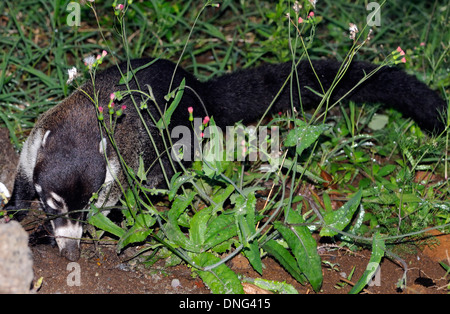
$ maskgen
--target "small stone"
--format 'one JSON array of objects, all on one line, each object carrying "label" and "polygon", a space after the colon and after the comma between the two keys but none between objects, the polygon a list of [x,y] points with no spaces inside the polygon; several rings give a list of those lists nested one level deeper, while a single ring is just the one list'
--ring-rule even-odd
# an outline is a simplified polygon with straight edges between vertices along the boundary
[{"label": "small stone", "polygon": [[4,294],[13,293],[30,293],[30,287],[34,276],[32,266],[33,264],[31,252],[28,246],[28,235],[17,221],[12,221],[8,223],[0,225],[0,293]]},{"label": "small stone", "polygon": [[180,283],[179,279],[173,279],[171,283],[172,288],[175,289],[179,287],[181,287],[181,283]]}]

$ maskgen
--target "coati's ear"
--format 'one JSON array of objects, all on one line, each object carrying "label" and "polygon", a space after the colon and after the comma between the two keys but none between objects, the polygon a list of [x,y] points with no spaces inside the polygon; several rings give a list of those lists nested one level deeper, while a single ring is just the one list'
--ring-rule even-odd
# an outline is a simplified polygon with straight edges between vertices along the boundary
[{"label": "coati's ear", "polygon": [[106,154],[107,143],[107,139],[104,137],[103,137],[100,142],[99,145],[99,150],[100,154],[104,155],[105,154]]},{"label": "coati's ear", "polygon": [[48,129],[44,135],[44,136],[42,140],[41,146],[44,147],[45,147],[46,141],[50,133],[50,129],[49,131]]}]

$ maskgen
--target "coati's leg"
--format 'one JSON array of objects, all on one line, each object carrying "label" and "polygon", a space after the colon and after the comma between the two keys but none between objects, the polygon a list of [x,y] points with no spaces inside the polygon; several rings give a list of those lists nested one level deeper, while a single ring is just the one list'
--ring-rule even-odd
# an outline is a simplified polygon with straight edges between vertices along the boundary
[{"label": "coati's leg", "polygon": [[48,135],[48,133],[43,134],[42,129],[35,129],[33,131],[25,142],[23,146],[18,165],[12,195],[10,199],[4,208],[7,211],[8,215],[13,215],[14,219],[21,221],[27,214],[32,202],[37,196],[34,184],[33,183],[33,174],[36,163],[38,151]]},{"label": "coati's leg", "polygon": [[25,175],[18,171],[15,179],[13,191],[12,196],[4,208],[8,215],[12,215],[14,219],[20,221],[24,219],[27,214],[32,202],[36,196],[36,192],[34,187]]}]

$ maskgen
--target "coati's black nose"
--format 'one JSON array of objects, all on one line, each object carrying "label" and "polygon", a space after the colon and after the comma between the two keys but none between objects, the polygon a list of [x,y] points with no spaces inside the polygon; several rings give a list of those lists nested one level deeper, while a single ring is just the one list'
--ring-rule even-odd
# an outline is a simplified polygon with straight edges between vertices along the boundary
[{"label": "coati's black nose", "polygon": [[80,257],[80,248],[75,244],[74,246],[70,245],[68,247],[64,248],[60,251],[61,256],[63,256],[70,261],[75,262],[73,261],[77,261]]}]

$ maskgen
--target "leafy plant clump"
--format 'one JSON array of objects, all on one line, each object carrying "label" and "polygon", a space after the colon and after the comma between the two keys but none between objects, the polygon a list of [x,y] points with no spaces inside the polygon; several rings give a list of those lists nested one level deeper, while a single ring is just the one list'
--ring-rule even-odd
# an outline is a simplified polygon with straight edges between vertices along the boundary
[{"label": "leafy plant clump", "polygon": [[[264,140],[268,148],[275,147],[275,153],[255,161],[249,157],[253,148],[248,133],[241,151],[246,157],[242,162],[213,157],[214,139],[204,140],[204,157],[187,169],[183,167],[169,180],[167,189],[149,189],[142,185],[146,178],[147,169],[141,168],[135,173],[126,166],[130,188],[124,192],[121,209],[124,219],[120,225],[114,223],[92,204],[87,221],[97,228],[94,237],[99,240],[105,231],[117,238],[117,253],[134,244],[142,245],[143,262],[150,266],[159,259],[165,259],[167,266],[185,262],[214,293],[243,293],[242,278],[227,266],[227,262],[239,254],[244,256],[257,273],[264,275],[263,257],[270,255],[296,280],[318,292],[323,283],[322,260],[317,250],[317,237],[325,237],[341,246],[370,248],[372,254],[366,269],[350,293],[359,293],[372,277],[383,257],[401,259],[391,251],[404,240],[414,239],[431,227],[449,231],[450,211],[448,176],[449,127],[444,133],[434,137],[423,134],[414,123],[403,119],[394,110],[378,115],[376,109],[354,104],[330,103],[330,91],[324,91],[317,112],[291,112],[270,117],[267,127],[275,126],[279,131],[281,148],[270,133]],[[245,61],[245,67],[253,66],[258,60],[285,61],[311,60],[311,53],[338,54],[347,66],[360,54],[370,52],[369,42],[383,32],[372,32],[367,25],[360,30],[350,27],[350,40],[342,21],[331,20],[333,10],[343,10],[343,4],[329,4],[322,17],[310,1],[295,2],[280,0],[274,5],[266,3],[257,9],[250,5],[241,8],[249,14],[262,13],[257,19],[230,21],[237,29],[239,36],[251,36],[248,40],[239,40],[236,33],[230,34],[226,27],[215,27],[216,19],[208,9],[238,11],[238,5],[233,1],[226,2],[220,9],[214,1],[206,1],[187,22],[183,18],[189,14],[192,1],[182,4],[168,1],[145,3],[113,3],[109,9],[115,16],[98,17],[96,5],[88,1],[87,5],[94,13],[104,47],[113,40],[101,30],[102,23],[113,25],[128,60],[149,49],[140,36],[136,45],[129,45],[128,36],[139,25],[159,35],[152,52],[166,58],[177,55],[180,63],[188,63],[191,70],[202,78],[222,73],[232,66]],[[382,66],[397,64],[415,70],[418,63],[423,63],[422,54],[432,65],[432,75],[427,81],[440,87],[445,80],[440,69],[449,47],[438,57],[434,49],[419,45],[418,50],[398,50],[397,45],[378,62]],[[171,91],[159,107],[167,109],[155,124],[164,138],[173,112],[183,98],[184,83]],[[93,100],[98,110],[99,124],[114,142],[114,119],[121,113],[115,110],[108,112]],[[321,32],[325,26],[338,39],[345,32],[347,42],[337,47],[321,44]],[[24,75],[32,75],[51,85],[47,77],[48,69],[31,71],[28,67],[23,67]],[[262,282],[278,292],[294,292],[290,286],[281,283]],[[115,48],[102,47],[112,53],[102,55],[101,61],[114,63]],[[204,53],[212,55],[216,62],[211,64],[200,64],[196,62]],[[138,91],[147,104],[154,102],[150,92]],[[122,83],[126,83],[138,69],[123,74]],[[22,36],[26,51],[35,47]],[[214,116],[204,125],[214,129]],[[92,78],[99,63],[87,71]],[[62,75],[59,79],[67,94],[67,85]],[[4,58],[17,62],[12,52]],[[149,12],[153,12],[156,22],[150,23]],[[145,106],[134,104],[145,113]],[[403,277],[399,282],[400,287],[405,286]],[[63,72],[58,65],[54,73]],[[346,72],[345,65],[337,76]],[[9,123],[11,134],[16,129]],[[286,47],[278,56],[279,47]],[[9,120],[0,113],[1,120]],[[252,52],[244,55],[245,48]],[[147,23],[140,23],[142,16]]]}]

